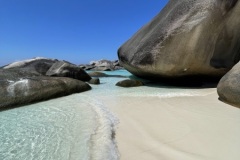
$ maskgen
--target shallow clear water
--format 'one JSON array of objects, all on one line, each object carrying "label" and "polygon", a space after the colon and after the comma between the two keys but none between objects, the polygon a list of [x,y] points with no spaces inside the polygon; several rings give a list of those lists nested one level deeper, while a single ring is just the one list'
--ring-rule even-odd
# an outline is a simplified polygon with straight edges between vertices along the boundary
[{"label": "shallow clear water", "polygon": [[[93,159],[94,155],[94,135],[109,137],[113,131],[112,124],[115,124],[115,119],[100,103],[91,98],[75,94],[75,95],[30,105],[6,111],[0,112],[0,159],[13,160],[20,160],[24,159],[29,160],[44,159],[53,160],[60,159],[64,160],[69,159],[79,160],[86,159]],[[108,147],[114,147],[114,144],[110,144],[113,142],[108,142],[108,144],[104,144],[105,142],[101,144],[102,149]],[[98,127],[106,127],[103,129],[98,129]],[[102,155],[106,157],[108,153],[105,151],[106,155]]]},{"label": "shallow clear water", "polygon": [[[0,159],[3,160],[84,160],[92,159],[100,160],[112,160],[119,159],[117,148],[114,138],[115,127],[118,122],[117,118],[112,115],[98,97],[105,96],[111,97],[120,96],[148,96],[163,97],[186,96],[199,95],[203,94],[197,89],[170,88],[165,86],[151,87],[147,86],[130,88],[123,88],[115,86],[117,82],[127,78],[119,78],[110,77],[106,78],[100,78],[101,85],[92,85],[93,89],[89,91],[43,102],[25,106],[0,112]],[[123,69],[118,71],[110,72],[104,72],[108,74],[130,76],[131,74]]]},{"label": "shallow clear water", "polygon": [[[203,96],[203,92],[204,88],[200,89],[201,88],[185,88],[169,86],[161,85],[160,84],[153,86],[154,85],[144,86],[138,87],[126,88],[115,86],[117,82],[128,78],[107,77],[99,79],[101,80],[101,85],[97,86],[92,85],[94,92],[89,92],[90,94],[93,93],[94,95],[103,96],[138,96],[136,97],[143,96],[152,96],[162,98],[170,97],[191,96]],[[106,71],[104,73],[111,75],[117,75],[132,76],[132,74],[125,70],[120,70],[112,72]],[[207,91],[206,94],[210,94]]]}]

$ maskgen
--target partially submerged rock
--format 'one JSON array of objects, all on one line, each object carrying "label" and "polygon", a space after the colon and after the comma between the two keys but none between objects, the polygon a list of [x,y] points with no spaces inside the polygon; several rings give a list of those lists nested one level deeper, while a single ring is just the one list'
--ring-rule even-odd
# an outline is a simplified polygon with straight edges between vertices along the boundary
[{"label": "partially submerged rock", "polygon": [[87,82],[90,84],[94,84],[96,85],[100,84],[100,79],[98,78],[93,78]]},{"label": "partially submerged rock", "polygon": [[144,85],[141,81],[137,80],[129,79],[125,79],[127,80],[124,80],[117,82],[116,86],[125,87],[134,87],[143,86]]},{"label": "partially submerged rock", "polygon": [[160,78],[165,77],[170,78],[190,76],[223,76],[233,65],[239,61],[240,57],[240,1],[238,0],[180,0],[178,1],[170,0],[165,8],[150,22],[142,28],[130,39],[119,48],[118,55],[121,65],[126,69],[135,75],[147,78]]},{"label": "partially submerged rock", "polygon": [[67,77],[84,81],[89,81],[91,78],[85,71],[78,66],[67,62],[61,61],[59,61],[55,63],[51,66],[51,68],[47,71],[46,75],[48,76],[57,77]]},{"label": "partially submerged rock", "polygon": [[108,77],[108,75],[104,73],[100,72],[88,72],[88,75],[92,77]]},{"label": "partially submerged rock", "polygon": [[0,94],[0,108],[4,108],[17,106],[45,100],[62,96],[65,96],[73,93],[77,93],[89,90],[92,88],[84,82],[77,80],[69,78],[63,77],[53,77],[37,76],[27,72],[12,70],[0,70],[0,89],[1,87]]},{"label": "partially submerged rock", "polygon": [[217,91],[219,96],[219,99],[227,103],[229,103],[236,106],[240,108],[240,62],[234,66],[225,76],[223,76],[219,83],[217,87]]},{"label": "partially submerged rock", "polygon": [[90,70],[93,71],[111,71],[113,70],[109,67],[105,66],[95,66],[95,67]]},{"label": "partially submerged rock", "polygon": [[92,72],[88,72],[88,76],[89,75],[92,77],[115,77],[118,78],[116,77],[123,78],[127,78],[127,76],[117,75],[113,75],[102,73],[104,72],[90,71]]}]

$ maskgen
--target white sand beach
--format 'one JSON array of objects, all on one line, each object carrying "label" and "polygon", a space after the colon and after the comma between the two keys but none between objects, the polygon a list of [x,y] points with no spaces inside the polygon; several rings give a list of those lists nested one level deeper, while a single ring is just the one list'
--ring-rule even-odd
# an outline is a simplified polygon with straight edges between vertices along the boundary
[{"label": "white sand beach", "polygon": [[113,98],[103,97],[101,98],[106,106],[118,117],[120,122],[116,134],[117,143],[120,153],[120,160],[240,160],[240,154],[239,150],[240,146],[240,109],[226,104],[218,100],[218,96],[214,87],[210,89],[202,89],[203,96],[178,97],[170,98],[148,97],[127,97],[122,96]]}]

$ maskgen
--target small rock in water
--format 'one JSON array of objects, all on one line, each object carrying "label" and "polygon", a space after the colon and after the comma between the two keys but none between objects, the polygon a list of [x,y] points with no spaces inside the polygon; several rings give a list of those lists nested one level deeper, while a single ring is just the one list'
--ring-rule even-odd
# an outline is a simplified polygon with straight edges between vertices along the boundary
[{"label": "small rock in water", "polygon": [[123,78],[128,78],[128,76],[118,75],[109,75],[101,72],[95,71],[91,72],[89,72],[88,75],[92,77],[110,77]]},{"label": "small rock in water", "polygon": [[90,84],[100,84],[100,82],[99,78],[93,78],[87,82]]},{"label": "small rock in water", "polygon": [[100,72],[95,72],[97,71],[93,72],[89,72],[88,75],[92,77],[108,77],[108,75],[104,73]]},{"label": "small rock in water", "polygon": [[119,81],[116,85],[116,86],[125,87],[132,87],[143,86],[144,85],[141,81],[137,80],[126,79],[126,80]]},{"label": "small rock in water", "polygon": [[108,67],[104,66],[97,66],[94,68],[90,70],[95,71],[112,71],[112,69]]}]

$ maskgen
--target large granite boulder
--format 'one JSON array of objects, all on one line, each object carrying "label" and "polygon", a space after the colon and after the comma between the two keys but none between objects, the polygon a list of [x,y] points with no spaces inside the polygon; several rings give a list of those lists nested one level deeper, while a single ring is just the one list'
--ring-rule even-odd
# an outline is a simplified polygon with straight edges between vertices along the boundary
[{"label": "large granite boulder", "polygon": [[45,75],[46,73],[53,64],[59,60],[53,59],[49,59],[40,57],[36,57],[36,58],[24,60],[22,61],[18,61],[7,65],[3,67],[3,69],[20,70],[33,73],[40,75]]},{"label": "large granite boulder", "polygon": [[223,76],[219,83],[217,87],[217,91],[219,96],[219,99],[223,101],[239,107],[240,107],[240,62],[234,66],[225,76]]},{"label": "large granite boulder", "polygon": [[240,55],[240,0],[170,0],[164,9],[150,22],[143,27],[130,39],[121,46],[118,51],[118,56],[121,64],[126,69],[135,75],[147,78],[160,78],[165,77],[170,78],[190,76],[223,76],[233,65],[239,61]]},{"label": "large granite boulder", "polygon": [[67,95],[74,93],[77,93],[89,90],[92,88],[84,82],[77,80],[69,78],[63,77],[52,77],[38,76],[38,75],[19,70],[20,71],[13,70],[9,70],[1,69],[0,72],[0,109],[4,109],[4,108],[17,106],[40,101]]},{"label": "large granite boulder", "polygon": [[57,77],[67,77],[76,79],[84,81],[89,81],[91,78],[85,71],[78,66],[67,62],[65,61],[59,61],[55,63],[51,66],[51,68],[47,71],[46,75],[48,76]]}]

